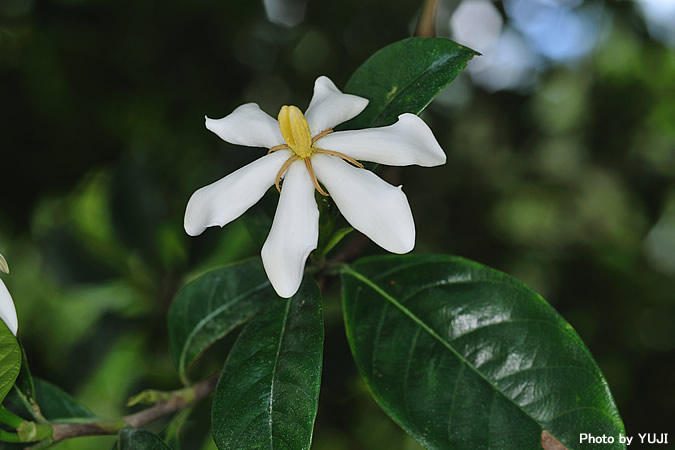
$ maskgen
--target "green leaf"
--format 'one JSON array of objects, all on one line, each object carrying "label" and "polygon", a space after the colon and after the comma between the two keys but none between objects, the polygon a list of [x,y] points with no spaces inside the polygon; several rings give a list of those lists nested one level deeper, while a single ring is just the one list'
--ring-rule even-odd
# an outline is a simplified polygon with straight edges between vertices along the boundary
[{"label": "green leaf", "polygon": [[297,294],[290,299],[276,299],[270,302],[242,331],[225,363],[214,397],[212,413],[212,424],[214,440],[220,449],[306,449],[310,447],[314,422],[317,410],[322,366],[323,329],[320,293],[315,281],[306,279]]},{"label": "green leaf", "polygon": [[[33,396],[30,401],[19,387],[19,380],[12,391],[7,396],[4,403],[8,409],[22,417],[32,420],[44,421],[44,418],[54,422],[75,422],[88,421],[95,417],[93,413],[68,394],[56,386],[36,377],[32,377],[29,384],[33,386]],[[38,431],[34,422],[25,422],[19,429],[19,435],[30,436]],[[18,444],[0,443],[0,450],[24,449],[27,444]],[[40,414],[35,417],[31,400],[34,400],[40,409]],[[30,376],[29,372],[24,373],[22,368],[22,376]]]},{"label": "green leaf", "polygon": [[21,351],[22,359],[21,368],[15,383],[16,388],[19,389],[20,393],[29,401],[34,398],[35,390],[35,385],[30,370],[25,350],[20,341],[17,339]]},{"label": "green leaf", "polygon": [[324,257],[326,255],[345,237],[355,229],[352,227],[343,227],[334,232],[328,240],[324,248],[319,254],[320,257]]},{"label": "green leaf", "polygon": [[5,397],[5,405],[17,413],[39,420],[44,419],[39,410],[34,406],[38,403],[35,400],[35,385],[30,370],[26,353],[21,341],[17,338],[22,357],[21,367],[12,391]]},{"label": "green leaf", "polygon": [[168,313],[168,323],[171,354],[182,380],[187,384],[187,371],[190,365],[205,349],[241,324],[249,320],[258,310],[260,306],[279,298],[270,285],[259,258],[255,258],[247,261],[209,272],[186,285],[174,298]]},{"label": "green leaf", "polygon": [[[578,448],[580,432],[614,436],[625,434],[622,422],[603,375],[577,333],[544,299],[514,278],[474,262],[451,256],[412,255],[367,258],[345,268],[342,276],[344,312],[347,336],[360,373],[378,403],[404,429],[427,448],[460,449],[495,448],[538,449],[544,429],[569,448]],[[617,443],[597,448],[624,448]]]},{"label": "green leaf", "polygon": [[82,405],[73,397],[58,387],[40,378],[34,377],[33,379],[35,386],[35,399],[43,415],[51,421],[62,421],[71,419],[90,418],[96,417],[89,409]]},{"label": "green leaf", "polygon": [[366,109],[354,119],[348,122],[341,128],[352,129],[389,125],[395,122],[400,114],[407,113],[419,114],[466,66],[468,61],[479,53],[447,39],[441,38],[408,38],[389,45],[376,52],[355,71],[345,86],[344,92],[370,99]]},{"label": "green leaf", "polygon": [[179,450],[182,448],[181,439],[182,430],[193,411],[195,405],[190,405],[177,412],[167,426],[165,434],[165,440],[170,447],[174,450]]},{"label": "green leaf", "polygon": [[169,446],[160,439],[159,437],[152,433],[144,430],[125,428],[120,431],[118,440],[112,450],[171,450]]},{"label": "green leaf", "polygon": [[21,350],[16,338],[8,328],[4,322],[0,320],[0,403],[12,388],[20,371],[21,365]]}]

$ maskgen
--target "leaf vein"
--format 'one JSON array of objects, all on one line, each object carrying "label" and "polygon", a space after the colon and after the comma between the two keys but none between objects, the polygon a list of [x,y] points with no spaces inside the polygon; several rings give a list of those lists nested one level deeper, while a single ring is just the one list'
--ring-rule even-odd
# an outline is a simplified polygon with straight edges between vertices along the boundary
[{"label": "leaf vein", "polygon": [[207,315],[202,318],[195,326],[186,339],[181,351],[179,362],[179,373],[184,374],[186,370],[185,363],[188,351],[194,338],[202,328],[204,328],[209,321],[214,317],[230,308],[240,300],[245,297],[258,292],[269,286],[269,282],[266,281],[243,293],[234,297],[227,303],[217,308]]}]

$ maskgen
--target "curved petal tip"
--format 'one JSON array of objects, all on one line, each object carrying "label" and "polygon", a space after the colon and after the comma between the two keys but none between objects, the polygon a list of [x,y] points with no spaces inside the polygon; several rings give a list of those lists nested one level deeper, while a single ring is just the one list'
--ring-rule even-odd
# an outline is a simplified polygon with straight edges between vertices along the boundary
[{"label": "curved petal tip", "polygon": [[253,103],[248,103],[238,107],[230,114],[220,119],[212,119],[205,115],[205,127],[227,142],[237,145],[241,145],[253,147],[261,147],[270,148],[275,145],[283,143],[283,139],[280,132],[278,122],[273,118],[261,110],[257,104]]},{"label": "curved petal tip", "polygon": [[363,98],[358,96],[341,92],[329,78],[325,76],[319,76],[316,80],[314,86],[314,92],[309,105],[305,112],[305,116],[310,126],[312,135],[336,126],[355,117],[363,111],[369,103],[368,99]]}]

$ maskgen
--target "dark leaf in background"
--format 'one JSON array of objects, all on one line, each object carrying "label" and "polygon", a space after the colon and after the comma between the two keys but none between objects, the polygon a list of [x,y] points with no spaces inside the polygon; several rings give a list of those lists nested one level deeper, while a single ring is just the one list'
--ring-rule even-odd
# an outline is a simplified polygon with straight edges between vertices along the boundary
[{"label": "dark leaf in background", "polygon": [[57,421],[67,419],[92,418],[96,416],[87,408],[79,403],[78,400],[58,387],[44,380],[35,377],[33,380],[35,384],[35,397],[42,413],[46,418],[52,421]]},{"label": "dark leaf in background", "polygon": [[258,202],[242,215],[242,219],[252,239],[258,246],[262,247],[270,231],[276,209],[279,199],[279,194],[274,186],[268,190],[259,202]]},{"label": "dark leaf in background", "polygon": [[112,450],[171,450],[169,446],[162,441],[159,437],[150,432],[149,431],[126,428],[120,431],[118,440]]},{"label": "dark leaf in background", "polygon": [[174,298],[168,313],[168,322],[171,354],[182,380],[187,383],[187,371],[191,364],[204,350],[238,326],[251,318],[261,306],[269,302],[279,301],[279,297],[270,286],[259,257],[236,264],[209,272],[186,285]]},{"label": "dark leaf in background", "polygon": [[[5,401],[5,405],[14,412],[30,420],[35,420],[30,414],[31,402],[35,402],[39,408],[40,414],[48,420],[57,422],[63,420],[95,418],[95,415],[72,396],[55,385],[39,378],[30,376],[29,372],[22,370],[14,390],[10,392]],[[31,386],[31,390],[25,389],[27,386]]]},{"label": "dark leaf in background", "polygon": [[26,418],[32,416],[28,410],[31,406],[32,402],[35,402],[35,384],[29,368],[27,357],[20,340],[16,340],[19,344],[22,357],[21,366],[19,373],[16,379],[13,391],[7,396],[7,404],[11,404],[14,406],[13,410],[19,414],[24,413]]}]

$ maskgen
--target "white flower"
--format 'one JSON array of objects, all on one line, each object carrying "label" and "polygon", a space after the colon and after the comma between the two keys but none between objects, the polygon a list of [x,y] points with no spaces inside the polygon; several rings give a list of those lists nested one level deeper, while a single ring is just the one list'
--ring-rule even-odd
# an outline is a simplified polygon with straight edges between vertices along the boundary
[{"label": "white flower", "polygon": [[[15,336],[17,334],[18,326],[18,322],[15,308],[13,300],[3,281],[0,278],[0,318]],[[9,274],[9,267],[4,257],[0,253],[0,271]]]},{"label": "white flower", "polygon": [[296,106],[283,106],[276,120],[262,111],[255,103],[243,104],[226,117],[216,120],[206,117],[206,127],[228,143],[270,149],[268,154],[215,182],[196,191],[189,200],[185,213],[184,228],[189,235],[198,235],[211,226],[223,226],[237,218],[258,201],[273,184],[280,190],[280,198],[270,232],[261,252],[263,265],[273,287],[281,297],[292,297],[300,286],[307,257],[317,246],[319,212],[314,196],[315,188],[323,195],[330,195],[343,215],[350,224],[383,248],[394,253],[406,253],[414,249],[415,227],[408,201],[400,186],[392,186],[364,168],[357,160],[396,166],[412,165],[433,166],[444,164],[447,158],[427,125],[414,114],[402,114],[394,125],[379,128],[333,132],[333,127],[358,115],[368,105],[368,100],[340,92],[329,78],[322,76],[315,81],[313,97],[304,115]]}]

